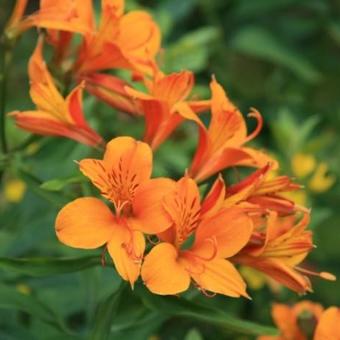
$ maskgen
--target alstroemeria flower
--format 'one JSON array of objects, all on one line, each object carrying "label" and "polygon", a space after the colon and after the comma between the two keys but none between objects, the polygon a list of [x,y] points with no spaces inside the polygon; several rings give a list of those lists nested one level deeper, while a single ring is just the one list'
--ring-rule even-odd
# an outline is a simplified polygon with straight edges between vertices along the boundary
[{"label": "alstroemeria flower", "polygon": [[160,48],[160,43],[161,37],[159,28],[150,15],[144,11],[132,11],[127,14],[123,14],[124,8],[124,0],[102,0],[101,4],[102,9],[100,22],[97,28],[93,20],[88,30],[91,34],[85,34],[83,43],[80,48],[77,62],[74,70],[78,79],[85,75],[106,69],[119,68],[125,68],[141,74],[148,74],[152,76],[155,62],[154,59]]},{"label": "alstroemeria flower", "polygon": [[208,129],[200,127],[200,135],[197,149],[189,171],[190,176],[196,180],[201,181],[228,167],[240,165],[258,167],[262,167],[271,162],[274,168],[277,167],[277,162],[261,151],[245,146],[244,145],[257,136],[262,127],[262,117],[258,111],[252,110],[249,116],[257,119],[258,124],[256,128],[252,133],[248,135],[245,121],[241,113],[227,97],[223,89],[213,77],[210,85],[212,94],[211,103],[211,120]]},{"label": "alstroemeria flower", "polygon": [[224,203],[224,207],[230,207],[236,204],[239,206],[246,206],[251,210],[255,211],[257,210],[262,213],[266,212],[268,209],[276,211],[281,215],[291,214],[296,210],[307,211],[304,207],[299,206],[292,201],[281,195],[301,188],[301,186],[295,183],[287,176],[279,176],[272,178],[268,178],[269,172],[271,169],[271,165],[267,164],[266,166],[256,171],[238,183],[227,188],[226,193],[226,197]]},{"label": "alstroemeria flower", "polygon": [[323,308],[320,304],[309,301],[302,301],[292,306],[281,304],[273,304],[272,309],[272,317],[280,332],[280,336],[261,336],[256,339],[259,340],[307,340],[308,338],[304,331],[308,331],[306,328],[309,328],[309,332],[308,336],[313,335],[316,326],[323,312]]},{"label": "alstroemeria flower", "polygon": [[139,102],[131,97],[126,89],[130,85],[125,81],[115,76],[109,74],[99,73],[94,73],[81,77],[86,83],[86,90],[90,93],[117,110],[134,115],[140,116],[143,114],[141,106]]},{"label": "alstroemeria flower", "polygon": [[94,130],[90,128],[85,120],[82,105],[82,96],[83,84],[79,85],[64,99],[57,89],[51,76],[43,59],[42,52],[43,40],[40,39],[34,52],[29,62],[29,76],[31,84],[30,89],[30,95],[37,108],[36,110],[24,111],[18,111],[10,113],[15,119],[17,126],[28,131],[41,135],[58,136],[66,137],[91,146],[96,146],[102,143],[102,139]]},{"label": "alstroemeria flower", "polygon": [[11,18],[8,23],[5,30],[6,34],[9,39],[15,38],[23,32],[33,27],[39,27],[53,30],[57,30],[71,32],[76,32],[84,34],[89,32],[89,26],[87,21],[89,17],[90,12],[92,16],[92,0],[71,0],[67,1],[53,0],[40,0],[40,6],[38,11],[28,16],[23,17],[24,12],[27,4],[27,0],[18,0],[12,14]]},{"label": "alstroemeria flower", "polygon": [[124,280],[128,280],[132,286],[138,277],[145,247],[145,242],[143,233],[154,234],[161,232],[170,225],[165,216],[161,205],[162,197],[173,188],[173,181],[164,178],[150,179],[152,168],[152,152],[149,146],[145,143],[137,141],[129,137],[117,137],[107,144],[103,160],[91,159],[85,159],[79,162],[80,169],[100,191],[102,196],[108,199],[114,205],[115,213],[101,200],[93,197],[80,198],[66,205],[59,213],[56,220],[56,231],[58,239],[66,245],[77,248],[92,249],[106,245],[108,251],[113,260],[117,271]]},{"label": "alstroemeria flower", "polygon": [[306,340],[310,339],[317,340],[339,340],[340,338],[339,330],[340,314],[340,309],[335,307],[331,307],[325,310],[320,304],[306,300],[291,306],[282,304],[274,304],[272,307],[272,316],[281,334],[277,336],[261,336],[256,339],[259,340]]},{"label": "alstroemeria flower", "polygon": [[314,340],[340,340],[339,326],[340,324],[340,308],[332,306],[334,307],[330,307],[323,312],[320,318],[315,331]]},{"label": "alstroemeria flower", "polygon": [[298,266],[305,258],[314,247],[312,241],[312,232],[306,229],[310,220],[310,214],[306,212],[297,224],[295,215],[282,218],[279,218],[275,212],[270,212],[268,218],[258,220],[253,234],[247,246],[243,248],[241,252],[233,258],[234,262],[249,266],[267,275],[271,278],[294,291],[301,293],[311,291],[311,284],[306,274],[319,276],[325,279],[334,280],[334,276],[326,272],[317,273],[304,269]]},{"label": "alstroemeria flower", "polygon": [[144,283],[152,293],[163,295],[176,294],[186,291],[192,280],[203,292],[208,291],[234,297],[247,296],[245,283],[231,262],[226,259],[238,253],[248,241],[253,228],[251,220],[240,210],[219,210],[223,197],[217,182],[205,201],[201,204],[197,185],[191,178],[185,177],[176,183],[173,189],[163,200],[163,207],[172,226],[158,236],[162,242],[153,247],[149,254],[145,258],[141,273]]},{"label": "alstroemeria flower", "polygon": [[4,31],[6,36],[9,38],[16,36],[15,32],[20,24],[27,6],[27,4],[28,0],[17,0],[13,9],[11,16],[7,22]]},{"label": "alstroemeria flower", "polygon": [[156,149],[173,131],[181,122],[186,119],[194,121],[201,126],[202,124],[195,113],[207,110],[211,102],[206,100],[202,101],[193,101],[188,99],[194,85],[194,76],[192,72],[188,71],[184,71],[167,75],[162,74],[159,70],[152,81],[145,79],[145,84],[149,93],[144,93],[130,88],[126,88],[127,93],[134,99],[135,99],[141,108],[145,118],[146,126],[144,137],[144,141],[150,144],[153,149]]}]

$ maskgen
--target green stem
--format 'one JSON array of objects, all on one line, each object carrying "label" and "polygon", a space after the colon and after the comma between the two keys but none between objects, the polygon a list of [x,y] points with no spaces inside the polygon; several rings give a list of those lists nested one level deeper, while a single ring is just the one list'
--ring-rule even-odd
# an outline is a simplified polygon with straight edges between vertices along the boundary
[{"label": "green stem", "polygon": [[8,151],[8,147],[7,145],[5,120],[6,116],[6,110],[7,88],[7,80],[9,68],[11,60],[12,50],[5,42],[2,42],[1,46],[3,50],[1,54],[0,85],[0,132],[1,150],[5,155]]}]

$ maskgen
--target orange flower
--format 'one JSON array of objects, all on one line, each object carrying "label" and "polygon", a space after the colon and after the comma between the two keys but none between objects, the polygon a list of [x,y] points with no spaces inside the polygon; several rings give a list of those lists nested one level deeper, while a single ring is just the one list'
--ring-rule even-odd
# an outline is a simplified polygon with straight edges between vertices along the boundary
[{"label": "orange flower", "polygon": [[15,31],[17,27],[22,19],[23,16],[26,9],[28,0],[17,0],[12,12],[11,16],[7,23],[5,27],[5,34],[7,37],[11,37],[11,32]]},{"label": "orange flower", "polygon": [[258,167],[262,167],[271,162],[276,169],[277,163],[265,154],[255,149],[243,146],[258,135],[262,127],[262,117],[258,111],[252,110],[249,116],[257,119],[258,124],[255,130],[249,135],[247,135],[247,130],[244,118],[240,112],[230,101],[227,97],[223,89],[213,77],[210,85],[212,93],[211,106],[211,120],[208,129],[200,127],[200,134],[198,147],[189,171],[190,176],[199,181],[203,180],[225,168],[237,165],[241,165]]},{"label": "orange flower", "polygon": [[85,120],[82,105],[82,97],[83,83],[78,86],[64,99],[58,91],[43,59],[42,52],[43,40],[40,39],[29,63],[29,75],[31,83],[30,92],[32,100],[37,105],[37,110],[33,111],[17,111],[11,113],[19,127],[37,134],[66,137],[91,146],[95,146],[102,143],[102,138],[93,130],[88,125]]},{"label": "orange flower", "polygon": [[220,183],[216,182],[210,193],[201,205],[200,197],[197,185],[191,178],[185,177],[178,181],[173,189],[163,200],[163,206],[171,227],[159,235],[162,242],[155,246],[145,258],[141,273],[144,282],[152,293],[163,295],[176,294],[186,291],[192,279],[202,292],[208,291],[234,297],[247,296],[245,283],[233,265],[226,259],[236,254],[248,241],[252,231],[252,222],[242,211],[229,209],[220,211],[223,195],[223,188]]},{"label": "orange flower", "polygon": [[[268,218],[257,226],[248,245],[236,256],[235,261],[254,268],[265,273],[275,280],[295,291],[301,293],[312,290],[309,280],[305,276],[300,274],[294,267],[304,259],[313,247],[312,240],[312,235],[310,231],[306,231],[305,229],[309,221],[309,215],[305,214],[303,218],[297,225],[293,225],[295,218],[287,217],[285,221],[279,220],[276,213],[271,212]],[[263,231],[263,223],[267,224]]]},{"label": "orange flower", "polygon": [[278,218],[277,213],[270,211],[267,219],[263,220],[259,219],[254,232],[249,243],[238,255],[233,258],[234,262],[249,266],[266,274],[271,278],[294,291],[300,293],[304,293],[312,290],[310,281],[305,274],[320,276],[325,279],[334,280],[334,276],[328,273],[316,273],[297,266],[299,265],[313,248],[312,237],[312,232],[306,229],[310,219],[309,213],[304,213],[302,218],[297,224],[295,215],[282,218]]},{"label": "orange flower", "polygon": [[297,205],[292,201],[282,196],[282,193],[288,192],[300,189],[300,185],[293,183],[288,176],[279,176],[269,179],[268,176],[271,167],[268,163],[266,166],[258,170],[238,183],[227,188],[226,193],[226,198],[224,203],[224,207],[229,207],[236,204],[245,207],[253,211],[265,212],[269,209],[277,212],[281,215],[291,214],[296,210],[306,211],[306,209]]},{"label": "orange flower", "polygon": [[[280,304],[274,304],[272,308],[272,315],[275,323],[279,329],[281,335],[277,336],[262,336],[258,337],[258,340],[308,340],[313,334],[316,326],[323,312],[323,308],[320,304],[309,301],[303,301],[291,306]],[[310,334],[306,334],[307,331]]]},{"label": "orange flower", "polygon": [[163,196],[172,189],[174,184],[171,180],[163,178],[150,179],[152,168],[152,152],[148,145],[128,137],[117,137],[107,144],[103,160],[91,159],[85,159],[79,162],[81,172],[89,178],[100,191],[102,196],[108,199],[115,206],[115,214],[99,199],[92,197],[79,198],[65,206],[59,213],[56,220],[56,230],[57,236],[62,243],[75,248],[92,249],[106,245],[109,253],[119,274],[124,280],[128,280],[132,286],[138,277],[145,246],[143,233],[155,234],[161,232],[170,226],[162,211],[161,201]]},{"label": "orange flower", "polygon": [[6,28],[6,36],[11,39],[16,37],[28,29],[35,27],[40,27],[49,29],[66,31],[71,32],[78,32],[83,34],[88,33],[89,26],[87,22],[90,12],[92,16],[92,0],[73,0],[69,1],[51,0],[40,0],[40,9],[36,12],[28,16],[23,18],[23,15],[27,4],[27,0],[18,0],[15,7],[11,18]]},{"label": "orange flower", "polygon": [[194,83],[194,76],[192,72],[188,71],[184,71],[165,75],[159,71],[152,81],[145,79],[145,84],[149,93],[144,93],[130,88],[126,88],[127,93],[139,103],[145,118],[146,124],[146,129],[144,137],[144,141],[150,144],[153,149],[156,149],[173,131],[184,119],[186,119],[194,121],[203,127],[203,125],[196,115],[196,112],[201,112],[208,108],[210,101],[191,101],[187,99],[192,90]]},{"label": "orange flower", "polygon": [[314,340],[340,340],[339,326],[340,324],[340,309],[336,307],[330,307],[324,311],[321,316],[318,324],[316,328],[315,333]]},{"label": "orange flower", "polygon": [[272,308],[272,315],[275,323],[279,329],[281,335],[277,336],[262,336],[258,337],[258,340],[306,340],[310,339],[317,340],[339,340],[340,338],[339,328],[340,316],[340,309],[335,307],[331,307],[325,310],[320,304],[308,301],[302,301],[292,306],[281,304],[274,304]]},{"label": "orange flower", "polygon": [[133,11],[127,14],[123,15],[124,5],[124,0],[102,0],[102,11],[100,23],[97,29],[93,22],[88,29],[89,33],[85,34],[83,43],[80,49],[78,58],[75,69],[78,78],[90,73],[93,73],[100,70],[115,68],[123,68],[131,70],[138,73],[152,75],[154,67],[154,59],[159,50],[161,37],[159,28],[148,13],[143,11]]},{"label": "orange flower", "polygon": [[142,110],[138,102],[132,99],[128,93],[126,88],[130,85],[122,79],[108,74],[98,73],[94,73],[81,77],[86,83],[86,87],[87,91],[98,98],[114,108],[133,115],[142,115]]}]

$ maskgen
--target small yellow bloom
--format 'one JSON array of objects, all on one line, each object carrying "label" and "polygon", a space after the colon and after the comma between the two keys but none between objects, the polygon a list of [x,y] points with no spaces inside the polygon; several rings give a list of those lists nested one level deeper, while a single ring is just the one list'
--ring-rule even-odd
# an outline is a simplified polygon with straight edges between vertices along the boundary
[{"label": "small yellow bloom", "polygon": [[40,148],[40,144],[35,142],[30,144],[29,144],[26,149],[25,152],[26,155],[31,156],[37,152]]},{"label": "small yellow bloom", "polygon": [[288,199],[292,200],[295,204],[302,206],[306,206],[307,204],[307,195],[305,191],[303,190],[296,190],[298,191],[293,191],[282,193],[281,195]]},{"label": "small yellow bloom", "polygon": [[327,175],[328,167],[326,163],[325,162],[321,162],[316,169],[313,175],[308,184],[308,186],[310,190],[315,192],[320,193],[324,192],[330,189],[330,187],[334,184],[335,180],[335,176],[333,175]]},{"label": "small yellow bloom", "polygon": [[32,289],[27,285],[23,283],[20,283],[16,285],[16,287],[17,291],[18,291],[22,294],[26,295],[30,295],[32,291]]},{"label": "small yellow bloom", "polygon": [[315,169],[316,165],[316,160],[314,156],[310,154],[302,153],[296,153],[292,158],[291,163],[291,167],[293,172],[296,176],[301,178],[305,177],[310,174]]},{"label": "small yellow bloom", "polygon": [[26,190],[26,186],[25,182],[20,179],[14,178],[15,179],[10,179],[6,181],[4,188],[4,194],[5,198],[8,202],[15,203],[19,202],[22,200]]},{"label": "small yellow bloom", "polygon": [[148,337],[148,340],[160,340],[160,337],[157,335],[152,335]]}]

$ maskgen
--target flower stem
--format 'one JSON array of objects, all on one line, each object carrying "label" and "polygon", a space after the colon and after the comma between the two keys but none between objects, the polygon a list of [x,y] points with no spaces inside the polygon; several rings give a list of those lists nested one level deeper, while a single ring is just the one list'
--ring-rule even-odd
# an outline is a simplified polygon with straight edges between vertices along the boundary
[{"label": "flower stem", "polygon": [[12,49],[3,41],[1,43],[2,51],[1,55],[0,76],[0,134],[1,150],[3,154],[7,154],[8,150],[6,135],[6,124],[5,120],[6,116],[6,110],[7,88],[7,81],[9,68],[11,60],[12,52],[11,54]]}]

